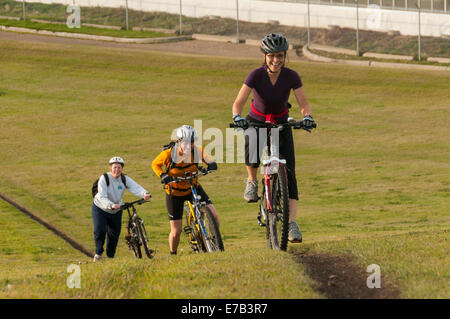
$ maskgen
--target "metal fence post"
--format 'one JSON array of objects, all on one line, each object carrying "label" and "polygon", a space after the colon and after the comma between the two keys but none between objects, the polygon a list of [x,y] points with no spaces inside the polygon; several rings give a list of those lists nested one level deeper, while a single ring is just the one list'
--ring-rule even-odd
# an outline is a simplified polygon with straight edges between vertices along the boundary
[{"label": "metal fence post", "polygon": [[239,25],[239,2],[240,1],[236,0],[236,11],[237,27],[237,44],[241,43],[240,42]]},{"label": "metal fence post", "polygon": [[128,0],[126,0],[126,30],[129,30],[129,26],[128,13]]},{"label": "metal fence post", "polygon": [[307,48],[310,49],[311,44],[310,27],[310,0],[308,0],[308,22],[307,39]]},{"label": "metal fence post", "polygon": [[418,9],[418,60],[421,61],[421,0],[419,0],[417,5],[416,5]]},{"label": "metal fence post", "polygon": [[355,0],[356,6],[356,18],[357,22],[356,43],[356,54],[359,58],[360,54],[361,56],[360,51],[360,44],[359,27],[359,5],[358,0]]},{"label": "metal fence post", "polygon": [[180,36],[183,33],[182,28],[182,0],[179,1],[180,11],[179,19],[180,29]]},{"label": "metal fence post", "polygon": [[26,21],[26,11],[25,0],[23,0],[23,20]]}]

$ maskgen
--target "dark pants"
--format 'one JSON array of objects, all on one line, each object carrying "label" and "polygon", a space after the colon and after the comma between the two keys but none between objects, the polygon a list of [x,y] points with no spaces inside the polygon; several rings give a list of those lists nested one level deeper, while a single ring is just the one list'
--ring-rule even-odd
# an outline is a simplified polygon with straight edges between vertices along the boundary
[{"label": "dark pants", "polygon": [[115,214],[111,214],[106,212],[99,208],[94,204],[92,204],[92,213],[94,228],[94,237],[96,249],[95,254],[101,255],[104,250],[103,246],[106,238],[106,255],[111,258],[114,257],[116,250],[121,230],[122,215],[122,211],[120,211]]},{"label": "dark pants", "polygon": [[[279,132],[279,157],[286,160],[286,164],[288,180],[288,185],[289,199],[294,199],[298,200],[298,189],[295,171],[295,156],[293,136],[291,128],[286,128]],[[246,165],[257,169],[260,165],[260,161],[264,145],[259,145],[260,142],[258,129],[256,129],[255,140],[250,139],[246,133],[245,138],[245,159]],[[247,116],[247,121],[250,122],[261,123]],[[262,140],[261,144],[265,144],[267,142]],[[253,145],[250,145],[250,141],[253,141]]]}]

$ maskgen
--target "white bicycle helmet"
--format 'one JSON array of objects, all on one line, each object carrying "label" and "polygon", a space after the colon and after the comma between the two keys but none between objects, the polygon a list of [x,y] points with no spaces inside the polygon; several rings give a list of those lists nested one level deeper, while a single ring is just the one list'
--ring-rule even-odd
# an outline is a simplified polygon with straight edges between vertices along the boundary
[{"label": "white bicycle helmet", "polygon": [[123,168],[124,164],[124,160],[121,157],[115,156],[116,157],[112,157],[109,161],[110,166],[111,165],[115,163],[118,163],[122,165]]},{"label": "white bicycle helmet", "polygon": [[183,125],[177,129],[177,139],[181,140],[182,141],[190,141],[192,142],[197,141],[198,138],[196,130],[191,126],[187,125]]}]

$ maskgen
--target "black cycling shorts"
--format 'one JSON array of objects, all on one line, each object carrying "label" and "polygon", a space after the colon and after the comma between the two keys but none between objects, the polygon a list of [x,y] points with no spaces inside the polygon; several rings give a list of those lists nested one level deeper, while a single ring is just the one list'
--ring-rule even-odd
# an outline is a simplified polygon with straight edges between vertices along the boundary
[{"label": "black cycling shorts", "polygon": [[[295,156],[293,136],[292,129],[289,127],[279,131],[279,151],[280,159],[286,159],[286,164],[288,180],[288,184],[289,198],[298,200],[298,189],[295,171]],[[260,165],[260,160],[264,146],[265,145],[260,145],[260,138],[258,129],[256,129],[256,140],[251,146],[249,135],[247,132],[245,135],[245,161],[246,165],[257,169]],[[263,123],[248,116],[245,119],[250,123]]]},{"label": "black cycling shorts", "polygon": [[[167,206],[169,220],[181,220],[183,217],[183,209],[185,201],[190,201],[192,204],[192,193],[183,196],[179,196],[169,195],[166,193],[166,208]],[[213,204],[209,197],[206,193],[200,183],[197,188],[198,195],[202,196],[200,200],[202,202],[206,202],[206,204]]]}]

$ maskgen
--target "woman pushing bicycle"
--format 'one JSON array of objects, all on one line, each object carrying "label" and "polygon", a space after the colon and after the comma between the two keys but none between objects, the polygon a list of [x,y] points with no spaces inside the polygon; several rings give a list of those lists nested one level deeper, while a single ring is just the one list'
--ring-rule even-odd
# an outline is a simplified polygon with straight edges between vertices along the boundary
[{"label": "woman pushing bicycle", "polygon": [[[202,161],[208,165],[206,170],[211,171],[217,170],[217,165],[203,149],[203,148],[194,144],[198,138],[197,133],[194,128],[188,125],[183,125],[177,129],[177,141],[166,145],[165,149],[152,161],[152,168],[157,176],[161,178],[161,183],[165,184],[166,198],[166,205],[170,223],[169,246],[171,254],[176,255],[182,230],[183,205],[185,201],[192,201],[190,182],[186,181],[177,181],[177,183],[173,183],[177,177],[182,177],[187,173],[197,173],[199,161]],[[197,187],[198,193],[211,211],[216,219],[217,225],[219,225],[218,215],[212,202],[198,181],[196,176],[193,182]]]},{"label": "woman pushing bicycle", "polygon": [[93,192],[94,197],[91,210],[92,214],[94,227],[95,253],[93,261],[95,262],[100,260],[104,250],[103,246],[106,238],[106,254],[108,258],[113,258],[115,254],[119,237],[121,231],[122,213],[121,205],[123,205],[122,198],[126,188],[132,193],[138,197],[148,200],[151,196],[145,189],[128,176],[123,174],[124,160],[120,157],[111,157],[109,161],[110,172],[104,174],[94,183]]},{"label": "woman pushing bicycle", "polygon": [[[303,116],[302,124],[309,130],[316,126],[311,114],[311,108],[306,97],[301,79],[297,72],[285,66],[286,57],[289,46],[287,39],[283,35],[271,33],[262,39],[260,49],[264,55],[264,62],[262,66],[250,72],[244,82],[236,98],[232,108],[233,119],[235,126],[245,129],[252,123],[260,123],[269,122],[275,124],[287,123],[290,105],[288,101],[292,89]],[[286,160],[288,179],[289,205],[289,230],[288,241],[293,242],[301,242],[303,237],[296,221],[296,216],[298,196],[298,191],[295,170],[295,155],[293,137],[291,127],[279,132],[279,149],[280,157]],[[258,149],[259,139],[250,144],[250,139],[246,135],[245,152],[246,166],[248,177],[244,194],[244,199],[249,203],[258,201],[258,193],[257,170],[260,164],[260,157],[262,150]],[[240,116],[251,92],[253,95],[250,111],[246,117]],[[254,151],[257,156],[256,160],[250,160],[249,153]]]}]

